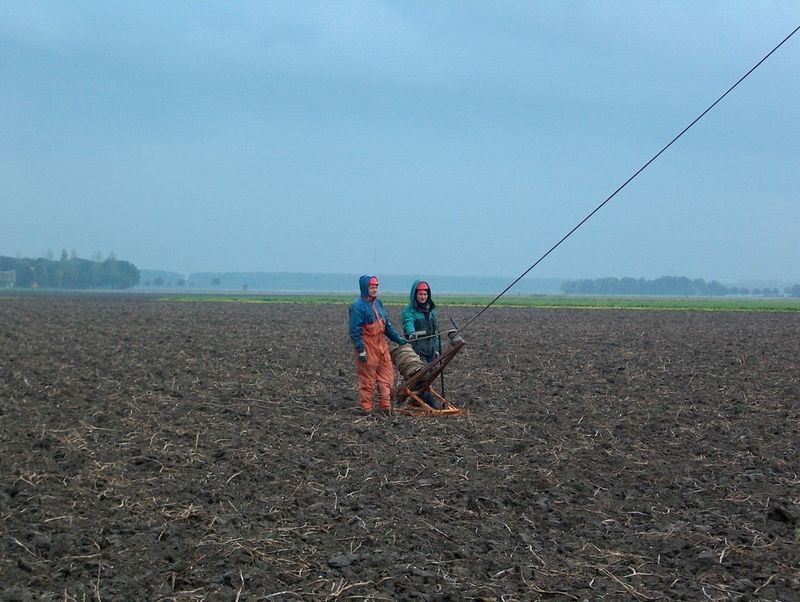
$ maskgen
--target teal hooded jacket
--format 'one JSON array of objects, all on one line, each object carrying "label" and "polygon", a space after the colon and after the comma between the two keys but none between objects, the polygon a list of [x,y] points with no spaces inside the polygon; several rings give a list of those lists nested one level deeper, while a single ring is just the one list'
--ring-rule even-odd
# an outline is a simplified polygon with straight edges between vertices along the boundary
[{"label": "teal hooded jacket", "polygon": [[429,298],[426,304],[422,307],[416,300],[416,288],[423,280],[415,280],[412,284],[409,295],[409,303],[401,310],[401,321],[404,334],[407,338],[414,332],[420,337],[434,335],[433,337],[410,341],[415,352],[423,359],[429,362],[440,352],[441,346],[438,327],[438,314],[432,296],[432,292],[428,283]]}]

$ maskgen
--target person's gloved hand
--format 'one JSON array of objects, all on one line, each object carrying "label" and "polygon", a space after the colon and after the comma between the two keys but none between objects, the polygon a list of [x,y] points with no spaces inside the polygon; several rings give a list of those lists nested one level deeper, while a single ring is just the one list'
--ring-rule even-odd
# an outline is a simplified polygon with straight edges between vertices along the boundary
[{"label": "person's gloved hand", "polygon": [[367,354],[366,350],[365,350],[358,353],[358,357],[360,361],[365,362],[367,361]]},{"label": "person's gloved hand", "polygon": [[417,336],[418,336],[416,332],[411,332],[408,336],[408,341],[412,341],[416,340]]},{"label": "person's gloved hand", "polygon": [[398,345],[403,345],[408,344],[408,340],[402,337],[399,337],[401,338],[397,341]]}]

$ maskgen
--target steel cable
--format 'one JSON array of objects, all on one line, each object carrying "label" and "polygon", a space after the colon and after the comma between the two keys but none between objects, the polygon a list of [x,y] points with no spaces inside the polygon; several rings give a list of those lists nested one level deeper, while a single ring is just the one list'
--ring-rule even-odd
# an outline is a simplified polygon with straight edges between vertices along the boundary
[{"label": "steel cable", "polygon": [[709,112],[743,81],[794,35],[800,30],[800,26],[798,26],[753,66],[708,107],[625,181],[556,243],[551,247],[529,267],[513,281],[491,301],[458,329],[463,331],[494,304],[515,285],[548,256],[619,193],[623,189]]}]

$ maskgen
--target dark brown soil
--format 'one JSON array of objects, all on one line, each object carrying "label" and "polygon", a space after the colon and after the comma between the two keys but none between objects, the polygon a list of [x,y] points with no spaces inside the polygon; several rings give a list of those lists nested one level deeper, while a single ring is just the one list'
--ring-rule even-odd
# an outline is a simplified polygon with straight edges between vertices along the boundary
[{"label": "dark brown soil", "polygon": [[[6,296],[0,303],[0,600],[273,600],[298,599],[800,600],[800,314],[506,309],[492,307],[463,334],[468,344],[445,371],[446,396],[470,409],[469,416],[438,419],[355,415],[355,377],[346,329],[346,306],[161,302],[147,297],[111,296]],[[443,308],[441,317],[465,321],[477,310]]]}]

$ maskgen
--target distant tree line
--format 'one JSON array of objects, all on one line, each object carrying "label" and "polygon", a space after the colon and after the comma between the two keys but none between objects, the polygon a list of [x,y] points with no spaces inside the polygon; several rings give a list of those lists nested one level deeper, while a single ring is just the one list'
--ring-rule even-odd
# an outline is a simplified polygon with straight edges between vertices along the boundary
[{"label": "distant tree line", "polygon": [[139,286],[147,289],[154,288],[167,288],[193,286],[193,282],[188,282],[181,273],[170,271],[146,269],[140,270],[140,277]]},{"label": "distant tree line", "polygon": [[[748,295],[766,297],[779,297],[783,295],[778,288],[759,288],[731,287],[723,285],[716,281],[708,282],[702,279],[690,279],[686,277],[665,276],[652,280],[641,278],[637,279],[628,277],[621,278],[609,277],[597,279],[569,280],[562,283],[561,289],[564,294],[597,295],[632,295],[655,296],[737,296]],[[784,290],[784,294],[794,297],[800,297],[800,284]]]},{"label": "distant tree line", "polygon": [[65,250],[59,260],[44,258],[15,258],[0,256],[0,272],[13,273],[11,285],[17,288],[87,289],[103,288],[110,289],[125,289],[136,285],[140,279],[139,270],[130,262],[116,259],[113,255],[104,260],[89,260],[67,255]]},{"label": "distant tree line", "polygon": [[[262,272],[196,272],[189,275],[185,285],[222,290],[281,291],[300,292],[341,292],[358,294],[358,281],[360,274],[334,273]],[[512,277],[467,277],[436,275],[428,275],[433,287],[434,293],[476,293],[493,294],[505,287]],[[515,288],[513,293],[526,294],[558,294],[561,281],[555,278],[531,278],[519,282]],[[382,292],[396,292],[407,294],[412,281],[420,276],[379,273]],[[143,279],[146,286],[149,272],[143,271]]]}]

